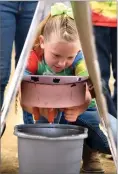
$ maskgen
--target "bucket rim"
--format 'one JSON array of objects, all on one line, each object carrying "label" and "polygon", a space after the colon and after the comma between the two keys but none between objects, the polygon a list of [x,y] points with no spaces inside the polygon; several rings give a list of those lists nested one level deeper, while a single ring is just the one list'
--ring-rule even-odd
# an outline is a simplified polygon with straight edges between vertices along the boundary
[{"label": "bucket rim", "polygon": [[[49,140],[53,141],[60,140],[71,140],[84,139],[88,137],[88,129],[81,126],[72,125],[58,124],[48,124],[45,123],[41,124],[31,124],[23,125],[25,124],[16,125],[14,128],[14,135],[15,135],[19,138],[33,139],[40,140],[38,139],[43,140]],[[50,137],[38,135],[35,135],[33,134],[20,132],[20,128],[35,128],[33,127],[38,128],[61,128],[65,129],[67,128],[72,129],[81,130],[84,132],[78,135],[74,135],[59,137]]]}]

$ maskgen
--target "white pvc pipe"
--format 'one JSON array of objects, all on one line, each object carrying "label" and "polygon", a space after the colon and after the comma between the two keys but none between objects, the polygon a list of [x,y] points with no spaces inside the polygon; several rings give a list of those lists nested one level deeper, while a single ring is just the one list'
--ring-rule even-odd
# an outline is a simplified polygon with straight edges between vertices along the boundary
[{"label": "white pvc pipe", "polygon": [[96,51],[94,40],[92,24],[91,19],[91,14],[89,4],[89,2],[85,1],[78,2],[76,1],[72,1],[71,3],[72,5],[74,16],[81,43],[83,52],[84,54],[87,67],[91,80],[92,80],[95,91],[96,96],[96,100],[98,108],[98,112],[99,111],[101,120],[105,126],[107,132],[109,145],[111,150],[112,155],[117,169],[117,160],[116,147],[115,142],[113,137],[112,132],[110,125],[109,118],[108,120],[108,115],[106,103],[102,92],[102,87],[100,73],[99,65],[98,63]]},{"label": "white pvc pipe", "polygon": [[1,111],[1,134],[3,130],[3,126],[5,121],[6,120],[9,109],[14,97],[16,94],[18,90],[20,83],[22,79],[25,68],[27,61],[30,52],[36,37],[37,32],[37,28],[42,19],[43,13],[44,15],[45,2],[43,1],[39,1],[36,8],[32,22],[26,39],[22,52],[20,56],[19,61],[16,68],[15,72],[12,78],[12,80],[9,87],[5,97],[3,105]]}]

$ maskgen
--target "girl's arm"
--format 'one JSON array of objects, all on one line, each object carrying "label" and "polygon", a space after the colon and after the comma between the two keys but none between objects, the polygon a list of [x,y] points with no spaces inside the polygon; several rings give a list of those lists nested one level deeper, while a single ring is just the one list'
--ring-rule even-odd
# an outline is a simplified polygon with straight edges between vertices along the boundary
[{"label": "girl's arm", "polygon": [[78,76],[88,76],[88,73],[86,65],[84,58],[82,58],[79,60],[78,61],[75,66],[75,75]]},{"label": "girl's arm", "polygon": [[72,66],[73,66],[74,70],[76,76],[88,76],[88,73],[85,61],[84,56],[82,52],[83,51],[79,51],[76,57],[75,58],[75,59]]},{"label": "girl's arm", "polygon": [[25,75],[37,74],[35,73],[37,73],[38,65],[38,60],[39,62],[38,57],[35,52],[36,51],[31,51],[28,61],[26,66]]},{"label": "girl's arm", "polygon": [[[31,51],[30,55],[28,59],[28,60],[24,74],[24,76],[36,74],[38,67],[38,58],[35,52],[33,51]],[[22,102],[21,97],[21,89],[19,89],[20,99],[20,103],[23,109],[28,112],[31,113],[33,113],[33,109],[30,107],[29,107],[22,105],[21,100]]]},{"label": "girl's arm", "polygon": [[[86,65],[83,53],[81,52],[79,52],[76,58],[75,69],[75,75],[78,76],[89,76]],[[87,82],[87,83],[89,91],[93,99],[94,97],[95,99],[95,93],[93,85],[91,80],[89,78]]]}]

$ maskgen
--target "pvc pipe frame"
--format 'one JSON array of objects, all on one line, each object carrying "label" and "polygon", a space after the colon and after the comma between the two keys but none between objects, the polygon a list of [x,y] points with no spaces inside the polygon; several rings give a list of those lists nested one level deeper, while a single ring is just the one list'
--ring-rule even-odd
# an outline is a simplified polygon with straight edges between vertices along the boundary
[{"label": "pvc pipe frame", "polygon": [[83,52],[84,54],[86,63],[90,78],[91,78],[95,91],[96,97],[96,101],[97,105],[101,120],[107,132],[109,145],[111,150],[112,155],[117,169],[118,171],[117,160],[116,147],[115,142],[113,137],[112,132],[110,125],[110,123],[108,117],[107,107],[102,91],[102,86],[101,82],[100,71],[98,62],[97,57],[94,40],[93,33],[91,18],[90,11],[89,2],[85,1],[78,2],[76,1],[71,1],[74,17],[79,35]]},{"label": "pvc pipe frame", "polygon": [[[98,112],[99,110],[101,120],[107,131],[108,136],[108,140],[111,151],[117,170],[118,170],[116,152],[116,146],[113,138],[112,133],[107,115],[107,108],[105,100],[102,93],[99,65],[98,64],[96,52],[93,35],[92,27],[91,18],[89,14],[90,12],[89,3],[86,1],[71,1],[71,3],[75,20],[80,38],[81,43],[83,52],[84,52],[85,59],[90,77],[93,83],[95,89],[97,106],[98,106]],[[39,23],[40,23],[44,12],[46,1],[39,1],[32,21],[31,26],[28,33],[22,52],[13,77],[11,83],[4,101],[3,106],[1,112],[1,132],[2,134],[4,122],[6,121],[6,120],[9,109],[13,99],[15,96],[18,90],[20,83],[21,82],[29,54],[35,40],[37,32],[37,27]]]},{"label": "pvc pipe frame", "polygon": [[43,1],[38,1],[38,2],[33,19],[27,36],[24,46],[19,59],[15,72],[12,79],[9,87],[5,98],[4,101],[1,111],[1,135],[4,127],[4,124],[6,120],[9,109],[13,99],[15,96],[18,90],[20,83],[22,79],[25,68],[27,61],[28,58],[32,47],[36,37],[37,33],[37,28],[43,17],[43,15],[45,7],[45,2]]}]

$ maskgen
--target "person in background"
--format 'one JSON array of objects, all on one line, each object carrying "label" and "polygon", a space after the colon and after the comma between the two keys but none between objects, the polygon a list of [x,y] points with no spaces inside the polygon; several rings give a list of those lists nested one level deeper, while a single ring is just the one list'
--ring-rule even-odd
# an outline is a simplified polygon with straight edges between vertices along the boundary
[{"label": "person in background", "polygon": [[[117,10],[116,1],[108,0],[110,1],[101,1],[103,2],[97,1],[91,1],[90,6],[91,6],[92,16],[92,20],[94,32],[96,48],[97,52],[98,58],[101,74],[101,76],[107,89],[108,93],[106,99],[109,113],[114,116],[117,117],[117,20],[116,16],[117,14]],[[109,87],[110,71],[110,65],[111,65],[113,73],[114,81],[115,79],[114,86],[114,93],[112,98],[111,96],[111,92]]]},{"label": "person in background", "polygon": [[[3,103],[4,97],[4,92],[8,82],[10,76],[11,64],[11,56],[13,44],[14,41],[15,43],[15,66],[17,65],[23,46],[33,17],[37,5],[37,1],[1,1],[0,4],[0,50],[0,108],[1,108]],[[23,115],[24,123],[28,123],[32,124],[34,123],[33,120],[32,115],[28,113],[25,111],[23,111]]]}]

